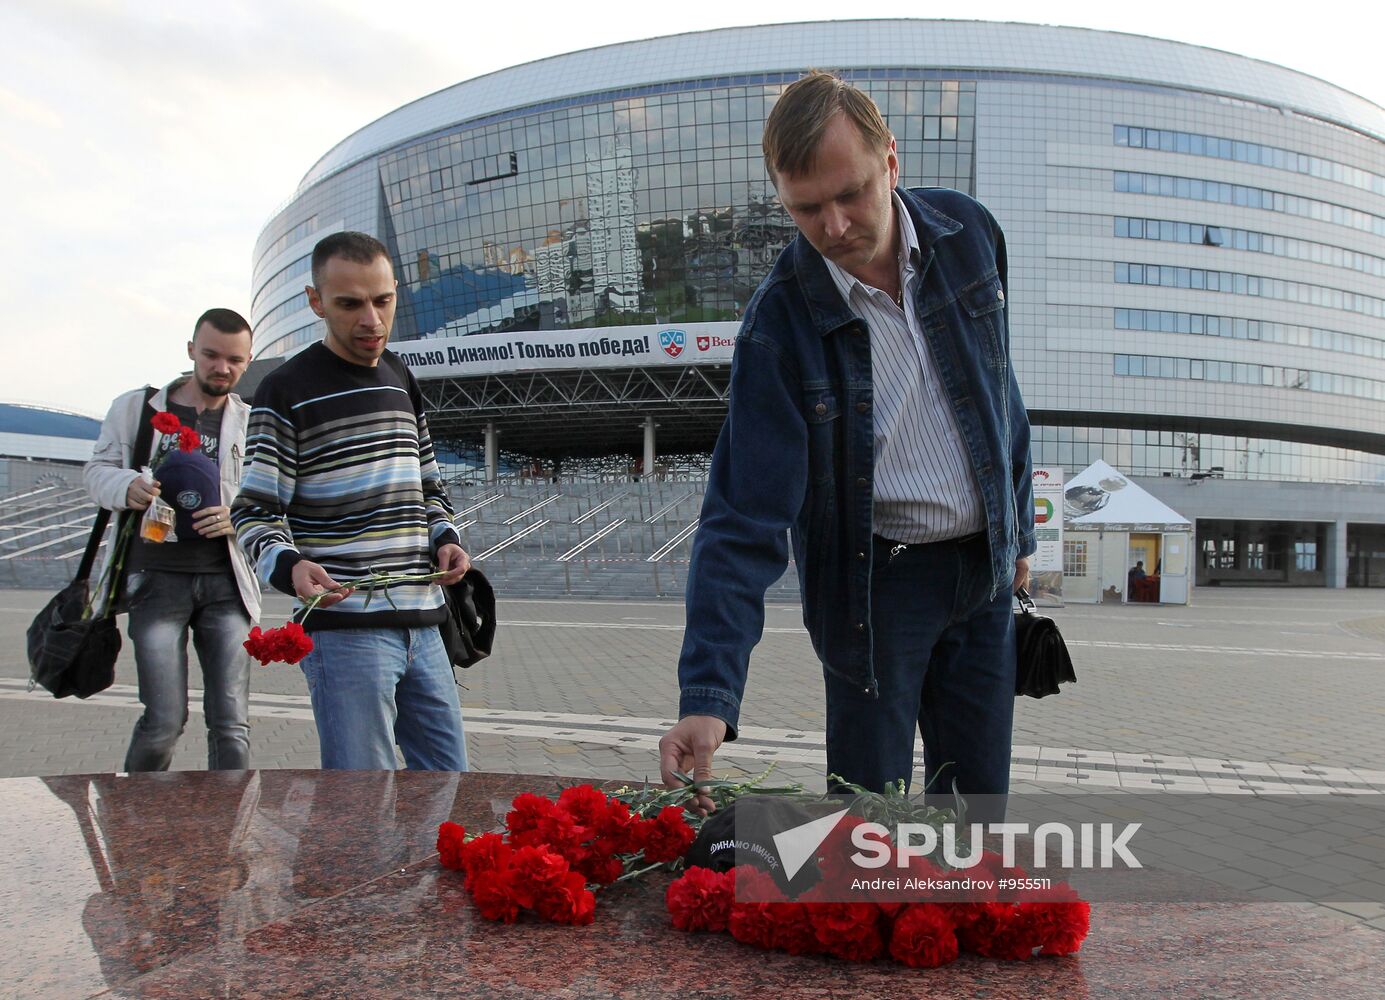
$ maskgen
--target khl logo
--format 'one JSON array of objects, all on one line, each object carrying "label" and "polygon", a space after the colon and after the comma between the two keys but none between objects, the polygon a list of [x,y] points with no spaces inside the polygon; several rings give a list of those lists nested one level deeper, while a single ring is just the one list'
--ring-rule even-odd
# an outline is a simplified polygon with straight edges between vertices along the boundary
[{"label": "khl logo", "polygon": [[686,345],[686,334],[684,330],[671,329],[660,331],[659,338],[662,349],[668,357],[676,359],[683,353]]}]

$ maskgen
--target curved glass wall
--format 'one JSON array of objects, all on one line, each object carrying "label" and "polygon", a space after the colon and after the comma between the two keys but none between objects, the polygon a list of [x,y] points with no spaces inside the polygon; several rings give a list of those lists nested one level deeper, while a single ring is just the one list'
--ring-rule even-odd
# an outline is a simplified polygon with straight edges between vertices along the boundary
[{"label": "curved glass wall", "polygon": [[[501,120],[455,129],[380,157],[379,170],[389,244],[402,268],[398,334],[402,339],[511,330],[542,330],[632,324],[734,320],[795,230],[764,174],[760,144],[764,118],[785,84],[780,74],[644,88],[509,116]],[[878,70],[852,80],[877,101],[898,139],[903,183],[972,190],[976,82],[930,78],[920,70]]]},{"label": "curved glass wall", "polygon": [[1032,429],[1032,456],[1036,465],[1060,466],[1072,474],[1100,459],[1130,475],[1189,477],[1200,474],[1230,479],[1296,481],[1316,483],[1385,483],[1385,455],[1343,448],[1273,439],[1159,429],[1035,425]]}]

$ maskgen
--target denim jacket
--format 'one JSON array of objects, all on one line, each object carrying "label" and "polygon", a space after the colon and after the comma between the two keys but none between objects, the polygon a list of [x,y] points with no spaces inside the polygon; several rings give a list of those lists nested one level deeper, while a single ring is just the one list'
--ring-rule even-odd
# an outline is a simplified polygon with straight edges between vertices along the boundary
[{"label": "denim jacket", "polygon": [[[785,571],[791,542],[799,576],[805,625],[826,669],[874,695],[870,601],[874,444],[870,336],[865,323],[851,312],[833,283],[820,254],[800,235],[786,248],[747,306],[733,357],[728,414],[717,443],[692,554],[686,594],[687,623],[679,665],[680,717],[693,714],[721,717],[734,740],[751,651],[763,633],[765,592]],[[955,417],[986,511],[994,598],[1012,582],[1015,560],[1034,551],[1029,420],[1010,364],[1004,236],[988,210],[965,194],[945,189],[899,190],[918,235],[922,257],[921,278],[913,284],[917,313]]]}]

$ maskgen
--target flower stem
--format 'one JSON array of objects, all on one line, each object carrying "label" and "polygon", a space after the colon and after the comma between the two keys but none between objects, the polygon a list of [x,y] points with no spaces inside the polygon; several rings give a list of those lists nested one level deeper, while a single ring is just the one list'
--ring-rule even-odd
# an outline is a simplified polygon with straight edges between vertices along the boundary
[{"label": "flower stem", "polygon": [[391,574],[379,573],[347,582],[315,595],[290,617],[290,621],[295,621],[302,624],[310,613],[318,607],[322,600],[330,595],[356,589],[365,589],[368,593],[400,583],[417,583],[430,582],[447,575],[445,571],[437,571],[426,574]]}]

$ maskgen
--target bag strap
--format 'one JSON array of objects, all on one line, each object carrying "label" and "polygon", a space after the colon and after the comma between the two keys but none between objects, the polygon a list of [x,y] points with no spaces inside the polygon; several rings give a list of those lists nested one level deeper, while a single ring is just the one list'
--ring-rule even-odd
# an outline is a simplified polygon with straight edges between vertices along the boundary
[{"label": "bag strap", "polygon": [[104,508],[100,508],[93,524],[92,530],[73,582],[79,582],[88,580],[103,536],[110,519],[110,511]]},{"label": "bag strap", "polygon": [[1021,587],[1014,595],[1018,602],[1023,613],[1028,614],[1036,614],[1036,606],[1025,588]]},{"label": "bag strap", "polygon": [[[111,511],[103,507],[98,510],[89,539],[73,582],[88,580],[90,576],[100,544],[110,520]],[[157,389],[147,384],[143,401],[138,412],[138,428],[131,456],[131,468],[140,468],[141,458],[149,449],[152,439],[153,427],[144,412]],[[123,527],[127,520],[134,512],[124,511],[118,526]]]}]

